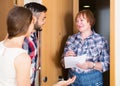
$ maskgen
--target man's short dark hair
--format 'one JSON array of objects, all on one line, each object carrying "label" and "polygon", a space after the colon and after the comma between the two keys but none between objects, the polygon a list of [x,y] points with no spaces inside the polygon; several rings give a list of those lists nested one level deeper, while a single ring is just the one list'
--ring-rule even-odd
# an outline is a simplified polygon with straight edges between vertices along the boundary
[{"label": "man's short dark hair", "polygon": [[31,2],[26,4],[25,3],[24,7],[29,9],[30,10],[34,13],[35,12],[46,12],[47,10],[47,8],[43,5],[39,3],[33,2]]}]

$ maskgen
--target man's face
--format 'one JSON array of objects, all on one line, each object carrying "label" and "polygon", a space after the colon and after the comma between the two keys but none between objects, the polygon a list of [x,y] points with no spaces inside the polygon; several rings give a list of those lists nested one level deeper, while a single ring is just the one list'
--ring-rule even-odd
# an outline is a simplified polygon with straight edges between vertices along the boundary
[{"label": "man's face", "polygon": [[35,28],[41,28],[45,23],[46,16],[46,12],[40,12],[39,17],[37,19],[35,26]]}]

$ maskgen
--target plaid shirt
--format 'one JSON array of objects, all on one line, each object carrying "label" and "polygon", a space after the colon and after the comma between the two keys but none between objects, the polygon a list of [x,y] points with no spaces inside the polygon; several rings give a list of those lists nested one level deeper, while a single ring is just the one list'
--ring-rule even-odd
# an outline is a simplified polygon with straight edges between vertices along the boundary
[{"label": "plaid shirt", "polygon": [[31,83],[32,85],[33,81],[35,81],[36,72],[37,64],[38,51],[37,48],[37,36],[35,31],[32,35],[31,33],[31,36],[29,38],[25,38],[23,45],[23,49],[27,50],[28,53],[31,58],[31,74],[32,72],[30,79],[31,79]]},{"label": "plaid shirt", "polygon": [[[110,61],[109,54],[109,46],[107,40],[105,40],[105,38],[99,34],[98,34],[93,31],[93,32],[90,36],[83,40],[85,41],[83,43],[80,32],[78,32],[78,33],[68,37],[68,39],[66,43],[66,45],[64,49],[64,56],[66,52],[70,50],[70,49],[74,51],[77,56],[82,55],[87,55],[86,61],[99,62],[103,63],[102,64],[102,68],[103,66],[102,72],[104,72],[108,70],[109,68],[109,59]],[[89,69],[85,70],[78,68],[73,68],[70,70],[75,71],[79,73],[84,72],[85,72],[93,70],[94,69]]]}]

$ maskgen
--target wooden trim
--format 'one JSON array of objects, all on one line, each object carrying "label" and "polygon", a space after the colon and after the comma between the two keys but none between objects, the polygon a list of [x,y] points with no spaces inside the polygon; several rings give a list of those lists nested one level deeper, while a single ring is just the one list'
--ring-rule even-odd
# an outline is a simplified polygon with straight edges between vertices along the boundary
[{"label": "wooden trim", "polygon": [[79,12],[79,0],[73,0],[73,29],[74,27],[73,32],[75,33],[79,31],[75,28],[75,22],[74,24],[76,14]]},{"label": "wooden trim", "polygon": [[116,79],[115,81],[115,57],[114,59],[115,55],[115,39],[114,41],[115,37],[115,32],[114,27],[115,29],[115,22],[114,24],[115,20],[115,13],[114,15],[115,11],[115,4],[114,6],[115,2],[114,0],[110,0],[110,86],[116,86],[115,83]]}]

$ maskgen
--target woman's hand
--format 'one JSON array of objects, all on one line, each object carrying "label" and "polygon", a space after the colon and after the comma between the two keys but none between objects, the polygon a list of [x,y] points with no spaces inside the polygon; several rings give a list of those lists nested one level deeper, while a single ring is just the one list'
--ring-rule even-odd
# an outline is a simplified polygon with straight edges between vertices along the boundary
[{"label": "woman's hand", "polygon": [[70,50],[66,52],[65,57],[72,56],[76,56],[75,52],[72,50]]},{"label": "woman's hand", "polygon": [[74,77],[67,79],[69,80],[64,81],[60,81],[58,82],[54,85],[52,86],[67,86],[71,84],[75,81],[76,77],[75,75]]},{"label": "woman's hand", "polygon": [[[70,51],[67,51],[65,55],[64,56],[64,57],[75,56],[76,56],[76,55],[73,50],[68,50]],[[62,66],[65,67],[64,63],[64,59],[62,57],[61,62]]]},{"label": "woman's hand", "polygon": [[88,69],[93,68],[93,62],[89,61],[85,61],[87,62],[75,64],[78,65],[76,66],[82,69],[86,69],[84,70]]}]

